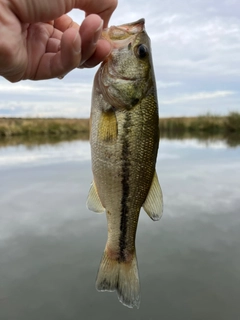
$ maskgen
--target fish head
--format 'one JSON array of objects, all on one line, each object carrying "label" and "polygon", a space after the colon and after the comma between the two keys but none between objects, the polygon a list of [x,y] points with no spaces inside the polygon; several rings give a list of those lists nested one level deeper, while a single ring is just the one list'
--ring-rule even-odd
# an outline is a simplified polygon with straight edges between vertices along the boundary
[{"label": "fish head", "polygon": [[140,101],[150,90],[154,90],[154,76],[152,63],[150,39],[145,30],[145,23],[144,18],[133,23],[121,25],[122,26],[113,26],[103,31],[102,38],[106,39],[112,44],[112,52],[102,64],[98,73],[98,83],[97,85],[106,101],[112,106],[116,108],[125,108],[130,109]]}]

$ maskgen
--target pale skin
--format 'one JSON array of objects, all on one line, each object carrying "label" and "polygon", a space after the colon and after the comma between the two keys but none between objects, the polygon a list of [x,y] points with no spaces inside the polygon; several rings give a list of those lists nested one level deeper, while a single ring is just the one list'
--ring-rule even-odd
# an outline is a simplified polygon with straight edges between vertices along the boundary
[{"label": "pale skin", "polygon": [[[61,78],[73,69],[77,67],[93,67],[105,59],[111,51],[111,44],[105,40],[100,39],[103,28],[107,27],[110,18],[117,5],[117,0],[0,0],[0,76],[4,77],[11,82],[15,82],[26,79],[37,80],[48,79],[57,77]],[[80,26],[75,22],[65,13],[75,8],[85,11],[86,15]]]}]

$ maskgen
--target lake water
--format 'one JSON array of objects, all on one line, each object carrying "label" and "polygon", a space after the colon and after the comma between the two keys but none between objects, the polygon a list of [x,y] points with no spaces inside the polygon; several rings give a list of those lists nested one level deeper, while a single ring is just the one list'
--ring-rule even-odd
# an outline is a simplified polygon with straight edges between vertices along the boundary
[{"label": "lake water", "polygon": [[224,142],[206,143],[195,140],[163,140],[160,145],[157,169],[164,196],[164,214],[160,222],[154,222],[142,211],[137,234],[137,252],[141,286],[141,305],[139,310],[126,308],[119,303],[115,293],[100,293],[95,290],[95,279],[107,236],[106,215],[97,215],[87,210],[85,205],[91,179],[90,149],[88,141],[65,142],[54,145],[44,145],[27,147],[23,145],[0,148],[0,320],[64,320],[89,319],[106,320],[110,319],[173,320],[239,320],[240,311],[240,147],[228,148]]}]

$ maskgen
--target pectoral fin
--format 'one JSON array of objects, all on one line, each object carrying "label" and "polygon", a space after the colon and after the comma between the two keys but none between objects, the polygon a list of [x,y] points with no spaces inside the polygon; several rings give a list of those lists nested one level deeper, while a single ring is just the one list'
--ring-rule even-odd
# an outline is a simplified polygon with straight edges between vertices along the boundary
[{"label": "pectoral fin", "polygon": [[88,209],[97,213],[103,213],[105,210],[98,195],[96,187],[94,182],[92,182],[89,192],[87,200],[87,207]]},{"label": "pectoral fin", "polygon": [[112,109],[109,110],[105,112],[102,112],[101,117],[99,122],[98,133],[98,139],[102,141],[109,142],[113,142],[116,140],[118,132],[117,121],[115,113]]},{"label": "pectoral fin", "polygon": [[143,206],[144,209],[151,219],[155,221],[160,219],[162,215],[163,211],[163,197],[161,188],[158,179],[156,171],[155,171],[151,186],[148,194]]}]

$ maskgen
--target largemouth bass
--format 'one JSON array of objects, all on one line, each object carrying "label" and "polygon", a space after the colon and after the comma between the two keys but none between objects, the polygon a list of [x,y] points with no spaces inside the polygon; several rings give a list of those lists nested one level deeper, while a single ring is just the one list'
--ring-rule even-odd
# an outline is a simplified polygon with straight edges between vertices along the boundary
[{"label": "largemouth bass", "polygon": [[93,182],[90,189],[87,204],[89,209],[96,212],[106,212],[108,227],[108,238],[96,280],[96,288],[100,291],[117,291],[119,300],[127,307],[139,307],[140,301],[140,289],[137,262],[135,248],[135,239],[140,210],[142,206],[152,220],[159,220],[162,214],[163,207],[162,194],[155,168],[159,139],[159,122],[157,96],[154,73],[151,55],[150,40],[144,28],[144,18],[136,22],[119,26],[113,26],[103,31],[103,38],[108,39],[112,44],[113,49],[111,54],[101,65],[95,76],[93,90],[91,116],[90,124],[91,128],[90,140],[92,160]]}]

